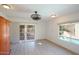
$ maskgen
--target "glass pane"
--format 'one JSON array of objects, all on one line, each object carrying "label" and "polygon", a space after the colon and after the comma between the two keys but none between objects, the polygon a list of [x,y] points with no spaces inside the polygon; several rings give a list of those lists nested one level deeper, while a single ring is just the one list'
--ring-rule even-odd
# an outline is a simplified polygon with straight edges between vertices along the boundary
[{"label": "glass pane", "polygon": [[20,25],[20,40],[24,40],[25,38],[25,34],[24,36],[25,30],[25,26],[24,25]]},{"label": "glass pane", "polygon": [[27,25],[27,40],[31,40],[35,38],[35,26],[33,25]]}]

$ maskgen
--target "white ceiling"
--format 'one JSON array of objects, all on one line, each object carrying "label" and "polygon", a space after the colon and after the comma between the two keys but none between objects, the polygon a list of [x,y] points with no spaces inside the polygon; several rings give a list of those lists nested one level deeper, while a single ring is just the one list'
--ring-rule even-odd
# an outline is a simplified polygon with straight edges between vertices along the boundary
[{"label": "white ceiling", "polygon": [[73,4],[11,4],[11,6],[12,8],[8,10],[4,8],[1,6],[0,7],[0,11],[6,15],[7,17],[14,18],[23,18],[28,19],[26,18],[30,19],[30,15],[33,13],[35,12],[33,11],[38,11],[38,12],[41,16],[42,18],[46,18],[51,16],[51,15],[55,14],[56,16],[57,17],[65,15],[76,12],[79,12],[79,5]]}]

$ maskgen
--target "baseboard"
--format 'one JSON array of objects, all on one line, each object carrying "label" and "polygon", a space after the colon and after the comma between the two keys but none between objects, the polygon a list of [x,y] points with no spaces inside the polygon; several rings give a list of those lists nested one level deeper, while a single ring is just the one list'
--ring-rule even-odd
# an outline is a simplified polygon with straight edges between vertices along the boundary
[{"label": "baseboard", "polygon": [[69,49],[58,44],[54,42],[47,39],[44,40],[46,40],[62,48],[66,50],[71,52],[73,55],[79,55],[79,54],[73,51],[72,51]]}]

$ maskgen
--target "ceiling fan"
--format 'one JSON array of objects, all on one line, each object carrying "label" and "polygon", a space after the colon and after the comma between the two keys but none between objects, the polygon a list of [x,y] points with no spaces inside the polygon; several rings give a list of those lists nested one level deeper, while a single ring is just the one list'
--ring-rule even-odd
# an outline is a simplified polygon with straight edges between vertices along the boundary
[{"label": "ceiling fan", "polygon": [[31,18],[34,20],[40,20],[41,18],[41,17],[37,12],[36,10],[35,13],[31,15]]}]

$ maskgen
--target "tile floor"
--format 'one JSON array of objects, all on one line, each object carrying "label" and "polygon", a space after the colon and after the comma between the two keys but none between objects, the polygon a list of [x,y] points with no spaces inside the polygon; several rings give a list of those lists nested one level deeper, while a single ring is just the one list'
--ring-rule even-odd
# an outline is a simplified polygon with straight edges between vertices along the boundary
[{"label": "tile floor", "polygon": [[65,50],[62,48],[50,42],[51,41],[44,40],[30,41],[23,41],[23,40],[15,44],[12,44],[11,47],[11,55],[74,55],[72,53],[66,50]]}]

